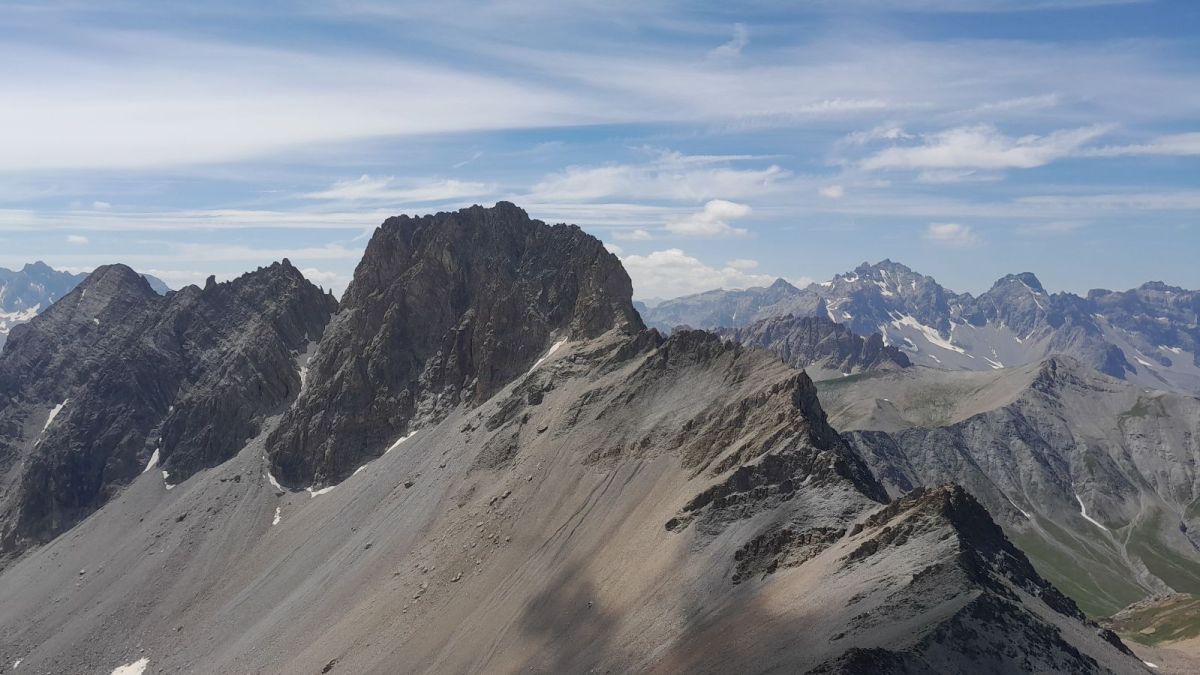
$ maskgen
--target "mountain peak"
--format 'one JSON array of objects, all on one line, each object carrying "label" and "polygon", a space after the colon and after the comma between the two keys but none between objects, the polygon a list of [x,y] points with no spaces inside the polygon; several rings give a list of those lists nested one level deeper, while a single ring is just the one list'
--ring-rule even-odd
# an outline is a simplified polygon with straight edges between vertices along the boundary
[{"label": "mountain peak", "polygon": [[994,283],[992,288],[995,289],[1013,283],[1019,283],[1025,286],[1035,293],[1045,294],[1045,290],[1040,281],[1033,272],[1024,272],[1016,274],[1008,274],[998,280]]},{"label": "mountain peak", "polygon": [[797,291],[799,290],[792,284],[781,277],[775,280],[770,286],[769,288],[773,290],[786,290]]},{"label": "mountain peak", "polygon": [[[616,257],[598,240],[572,225],[546,225],[508,201],[490,208],[480,206],[416,217],[405,215],[389,218],[375,232],[342,300],[343,311],[333,320],[311,365],[312,382],[268,442],[277,476],[286,483],[305,485],[340,481],[365,461],[383,452],[392,440],[416,425],[437,422],[460,404],[474,405],[486,400],[564,341],[593,338],[611,330],[634,334],[644,327],[632,301],[632,283]],[[371,372],[371,378],[345,377],[345,372]]]}]

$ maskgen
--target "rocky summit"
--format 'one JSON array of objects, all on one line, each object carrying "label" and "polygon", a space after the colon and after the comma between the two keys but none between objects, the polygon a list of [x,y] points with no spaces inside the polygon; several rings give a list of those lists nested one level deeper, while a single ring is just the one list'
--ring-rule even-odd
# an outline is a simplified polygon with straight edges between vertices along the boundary
[{"label": "rocky summit", "polygon": [[508,202],[489,209],[478,207],[417,218],[393,217],[376,230],[344,296],[342,308],[319,345],[310,368],[309,384],[268,442],[276,477],[285,484],[301,486],[338,482],[411,430],[439,421],[459,404],[480,404],[563,341],[595,337],[611,328],[634,333],[643,327],[631,301],[631,282],[618,261],[600,242],[572,225],[547,226]]},{"label": "rocky summit", "polygon": [[822,315],[796,317],[790,314],[780,317],[766,318],[744,327],[733,329],[716,329],[717,333],[744,344],[773,352],[795,368],[804,369],[816,379],[848,375],[872,370],[908,367],[912,365],[906,353],[895,346],[885,345],[880,333],[873,333],[864,339],[846,327]]},{"label": "rocky summit", "polygon": [[[504,203],[427,216],[391,218],[377,230],[339,306],[286,263],[158,299],[127,267],[105,268],[15,336],[0,379],[20,404],[5,409],[6,456],[21,481],[6,509],[20,554],[0,574],[0,661],[39,672],[282,672],[375,673],[775,672],[868,673],[1145,672],[1143,661],[1043,577],[968,489],[925,482],[905,494],[830,423],[811,377],[774,354],[705,331],[646,329],[632,305],[630,278],[600,242],[572,226],[544,224]],[[846,381],[908,372],[896,354],[825,323],[801,320],[780,334],[807,333],[790,354],[862,371]]]}]

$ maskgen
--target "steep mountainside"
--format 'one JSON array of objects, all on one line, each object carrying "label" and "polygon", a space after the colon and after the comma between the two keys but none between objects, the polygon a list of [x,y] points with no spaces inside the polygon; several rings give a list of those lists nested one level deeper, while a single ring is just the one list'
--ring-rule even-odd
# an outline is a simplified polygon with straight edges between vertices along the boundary
[{"label": "steep mountainside", "polygon": [[879,333],[872,333],[867,339],[854,334],[850,329],[823,316],[808,316],[798,317],[790,315],[764,319],[742,328],[716,330],[717,334],[727,337],[747,346],[761,348],[776,354],[794,368],[807,370],[810,376],[819,380],[872,370],[910,367],[911,362],[904,352],[893,346],[885,346]]},{"label": "steep mountainside", "polygon": [[7,557],[56,536],[96,509],[141,473],[156,467],[171,484],[233,456],[258,430],[263,419],[296,395],[301,385],[297,359],[321,334],[336,304],[285,261],[219,285],[211,279],[204,289],[192,286],[164,297],[157,294],[145,279],[121,264],[98,268],[68,295],[28,323],[15,328],[0,359],[0,394],[6,402],[0,410],[0,556]]},{"label": "steep mountainside", "polygon": [[1039,364],[986,373],[954,373],[923,368],[830,381],[822,385],[821,398],[838,426],[894,496],[917,486],[954,482],[962,484],[992,512],[1043,573],[1094,615],[1107,615],[1146,595],[1169,591],[1200,592],[1200,472],[1200,399],[1165,392],[1149,390],[1104,375],[1069,357],[1054,357]]},{"label": "steep mountainside", "polygon": [[[1155,282],[1127,292],[1091,291],[1086,298],[1067,293],[1048,294],[1033,273],[1007,275],[978,297],[948,291],[932,279],[886,259],[874,265],[864,263],[850,273],[800,289],[778,282],[769,289],[712,292],[662,302],[645,313],[648,325],[686,323],[695,328],[728,328],[774,316],[824,314],[864,337],[879,332],[886,343],[906,351],[914,363],[951,370],[987,370],[1033,363],[1053,354],[1068,354],[1111,376],[1149,386],[1193,394],[1200,393],[1200,322],[1200,294]],[[736,323],[724,309],[736,306],[749,308]]]},{"label": "steep mountainside", "polygon": [[[810,379],[772,355],[693,330],[663,338],[632,315],[628,278],[597,241],[571,228],[531,221],[509,204],[419,219],[396,219],[377,231],[344,305],[322,339],[301,397],[231,459],[172,486],[145,474],[75,529],[0,573],[0,661],[38,672],[103,672],[136,663],[154,672],[653,672],[998,673],[1013,672],[1146,672],[1141,662],[1037,574],[973,498],[955,486],[920,491],[891,503],[861,458],[827,422]],[[374,395],[410,406],[347,424],[348,400]],[[325,421],[306,427],[317,461],[285,459],[301,411]],[[329,484],[319,489],[287,490],[273,477],[280,468]],[[370,329],[364,343],[350,330],[352,321]],[[322,418],[317,402],[341,412]]]},{"label": "steep mountainside", "polygon": [[[25,266],[17,271],[0,268],[0,348],[2,348],[11,329],[15,326],[28,321],[68,293],[86,278],[87,274],[74,274],[54,269],[39,261]],[[157,293],[164,294],[170,290],[160,279],[147,275],[143,275]]]}]

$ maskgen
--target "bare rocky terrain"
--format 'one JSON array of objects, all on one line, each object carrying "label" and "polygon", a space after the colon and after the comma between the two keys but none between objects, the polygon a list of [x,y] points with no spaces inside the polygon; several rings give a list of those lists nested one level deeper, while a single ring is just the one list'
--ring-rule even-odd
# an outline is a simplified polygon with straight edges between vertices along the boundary
[{"label": "bare rocky terrain", "polygon": [[[544,225],[508,203],[421,218],[389,220],[376,232],[352,285],[306,362],[292,323],[272,350],[290,355],[290,369],[252,417],[255,427],[234,452],[209,454],[180,475],[138,472],[71,530],[27,550],[0,573],[0,667],[32,673],[108,673],[131,664],[149,673],[635,672],[1000,673],[1016,672],[1133,673],[1150,670],[1116,635],[1091,620],[1037,571],[970,491],[954,485],[929,485],[892,498],[866,457],[830,425],[811,379],[774,355],[695,330],[668,336],[641,327],[624,270],[595,240],[572,227]],[[58,321],[76,329],[90,321],[81,298],[29,326]],[[60,363],[78,347],[66,338],[39,351],[42,363]],[[20,385],[36,388],[41,368],[26,367]],[[20,409],[35,426],[48,415],[32,404]],[[222,342],[245,350],[240,336]]]},{"label": "bare rocky terrain", "polygon": [[918,486],[953,482],[961,484],[986,505],[1042,572],[1092,614],[1103,617],[1147,596],[1173,591],[1200,592],[1200,551],[1197,536],[1200,487],[1195,470],[1200,451],[1200,399],[1145,388],[1101,374],[1071,357],[1056,356],[1034,365],[985,373],[951,372],[922,368],[821,382],[821,399],[834,422],[893,496]]}]

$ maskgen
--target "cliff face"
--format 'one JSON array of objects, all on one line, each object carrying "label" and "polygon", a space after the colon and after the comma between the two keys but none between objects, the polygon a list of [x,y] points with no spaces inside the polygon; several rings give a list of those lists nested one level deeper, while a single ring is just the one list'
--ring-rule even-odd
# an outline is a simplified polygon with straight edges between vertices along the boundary
[{"label": "cliff face", "polygon": [[376,230],[343,300],[342,309],[321,342],[311,366],[309,385],[270,440],[270,453],[277,478],[289,486],[338,482],[410,430],[441,419],[458,404],[479,404],[536,362],[558,341],[595,337],[611,329],[633,333],[644,327],[631,302],[632,284],[618,261],[598,240],[569,225],[548,226],[504,201],[491,208],[476,207],[418,218],[393,217]]},{"label": "cliff face", "polygon": [[223,284],[187,288],[162,298],[143,278],[122,264],[98,268],[76,289],[37,318],[15,330],[0,360],[0,390],[8,402],[0,411],[0,453],[9,481],[0,507],[0,551],[7,556],[54,537],[107,501],[124,485],[144,471],[154,468],[171,484],[228,459],[258,432],[263,420],[300,391],[297,359],[309,341],[318,339],[337,304],[284,261]]}]

